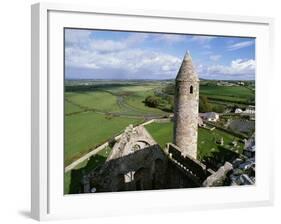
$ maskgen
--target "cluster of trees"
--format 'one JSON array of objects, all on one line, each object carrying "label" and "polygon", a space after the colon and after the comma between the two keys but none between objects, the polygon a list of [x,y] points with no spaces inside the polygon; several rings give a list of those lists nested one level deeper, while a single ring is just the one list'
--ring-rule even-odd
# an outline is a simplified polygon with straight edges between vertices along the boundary
[{"label": "cluster of trees", "polygon": [[[148,106],[158,108],[169,112],[173,112],[174,106],[174,105],[175,83],[170,83],[165,87],[158,92],[153,96],[148,96],[145,100],[145,104]],[[213,112],[221,113],[225,111],[226,108],[227,107],[219,104],[210,103],[208,97],[203,95],[200,95],[199,100],[199,112],[203,113],[206,112],[215,111]],[[214,86],[216,85],[216,81],[206,81],[206,82],[199,84],[201,85]],[[255,96],[249,98],[247,103],[254,104],[255,100]]]},{"label": "cluster of trees", "polygon": [[203,113],[206,112],[210,112],[212,107],[211,108],[211,104],[208,102],[208,98],[205,96],[199,96],[199,112]]},{"label": "cluster of trees", "polygon": [[[150,95],[145,98],[144,102],[146,106],[156,108],[169,112],[173,112],[174,106],[174,101],[173,96],[165,96],[165,98],[164,98],[157,96],[152,96]],[[213,111],[216,112],[221,113],[225,110],[224,106],[218,105],[210,104],[207,97],[205,96],[200,96],[199,99],[199,112],[201,113]]]},{"label": "cluster of trees", "polygon": [[208,97],[203,95],[201,96],[199,96],[199,112],[201,113],[213,111],[214,112],[220,113],[224,112],[225,108],[224,106],[216,104],[210,104],[208,100]]},{"label": "cluster of trees", "polygon": [[219,104],[215,105],[212,105],[212,111],[219,113],[223,113],[225,111],[225,107],[221,105],[217,105]]},{"label": "cluster of trees", "polygon": [[247,101],[247,103],[251,104],[255,104],[255,95],[251,96],[250,96]]},{"label": "cluster of trees", "polygon": [[163,87],[163,91],[162,89],[163,93],[167,94],[168,95],[174,95],[175,93],[175,84],[174,83],[170,83],[172,84],[168,84],[164,89]]},{"label": "cluster of trees", "polygon": [[145,105],[149,107],[157,108],[164,111],[169,112],[173,112],[173,96],[155,96],[155,95],[153,96],[149,95],[151,96],[147,96],[144,101]]},{"label": "cluster of trees", "polygon": [[147,96],[144,101],[145,105],[149,107],[153,107],[155,108],[159,107],[161,102],[161,98],[156,96]]},{"label": "cluster of trees", "polygon": [[[207,96],[200,96],[199,99],[199,112],[203,113],[212,111],[220,113],[224,112],[225,109],[224,106],[220,105],[214,104],[209,103],[208,98]],[[162,92],[167,95],[169,95],[171,99],[168,99],[168,103],[170,104],[171,111],[173,111],[174,103],[173,96],[174,98],[175,90],[175,85],[176,84],[172,83],[163,88]],[[215,83],[217,82],[205,82],[204,85],[213,86],[217,85]],[[167,99],[167,96],[166,97]]]}]

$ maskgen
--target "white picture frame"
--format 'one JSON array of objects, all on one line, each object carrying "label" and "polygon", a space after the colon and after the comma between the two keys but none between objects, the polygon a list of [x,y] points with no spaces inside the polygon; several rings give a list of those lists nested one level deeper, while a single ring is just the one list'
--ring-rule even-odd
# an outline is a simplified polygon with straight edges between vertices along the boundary
[{"label": "white picture frame", "polygon": [[[270,133],[263,131],[270,127],[270,110],[267,106],[267,97],[266,92],[271,85],[273,37],[273,18],[207,14],[203,13],[155,11],[115,9],[98,9],[92,6],[86,6],[40,3],[31,6],[32,23],[32,135],[31,204],[31,214],[34,219],[42,220],[107,216],[162,212],[172,212],[199,209],[269,205],[273,204],[273,148],[270,138]],[[138,192],[67,195],[63,195],[63,108],[62,104],[63,94],[63,40],[62,36],[63,27],[94,28],[121,30],[165,32],[236,36],[250,36],[256,38],[256,98],[257,112],[256,116],[257,168],[257,180],[254,186],[208,188],[167,190]]]}]

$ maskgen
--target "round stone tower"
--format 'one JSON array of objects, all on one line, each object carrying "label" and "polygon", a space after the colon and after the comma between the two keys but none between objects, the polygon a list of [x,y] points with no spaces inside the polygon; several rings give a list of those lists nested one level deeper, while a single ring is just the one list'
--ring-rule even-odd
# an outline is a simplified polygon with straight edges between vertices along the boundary
[{"label": "round stone tower", "polygon": [[184,156],[188,155],[194,158],[198,157],[197,156],[197,143],[198,121],[198,116],[199,94],[199,80],[192,63],[192,59],[188,51],[184,57],[184,58],[176,78],[175,93],[174,118],[174,136],[173,140],[174,144],[178,146],[181,150],[182,155]]}]

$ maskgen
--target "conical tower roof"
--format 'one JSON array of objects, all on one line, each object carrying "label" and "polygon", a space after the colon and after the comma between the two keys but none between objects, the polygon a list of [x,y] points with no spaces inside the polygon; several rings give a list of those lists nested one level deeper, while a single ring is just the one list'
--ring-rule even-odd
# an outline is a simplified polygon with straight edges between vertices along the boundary
[{"label": "conical tower roof", "polygon": [[185,55],[180,68],[177,75],[176,80],[179,81],[199,81],[197,74],[194,69],[191,56],[188,50]]}]

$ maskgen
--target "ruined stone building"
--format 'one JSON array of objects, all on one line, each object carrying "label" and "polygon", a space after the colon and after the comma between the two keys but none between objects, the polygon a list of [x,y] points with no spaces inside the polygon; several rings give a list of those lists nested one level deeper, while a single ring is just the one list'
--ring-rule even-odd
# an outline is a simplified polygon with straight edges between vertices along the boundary
[{"label": "ruined stone building", "polygon": [[167,160],[163,151],[157,143],[153,139],[143,126],[139,126],[135,128],[131,125],[126,128],[126,129],[121,138],[114,146],[111,153],[103,166],[99,169],[92,173],[90,180],[91,181],[90,186],[85,186],[85,191],[87,191],[94,186],[99,192],[116,191],[141,190],[146,189],[159,189],[163,187],[164,183],[163,181],[167,164]]},{"label": "ruined stone building", "polygon": [[134,128],[131,124],[126,129],[121,138],[114,146],[111,153],[103,165],[84,177],[83,182],[83,187],[82,192],[96,192],[110,192],[123,191],[142,190],[163,189],[199,187],[203,182],[211,173],[206,167],[206,166],[195,159],[187,155],[186,157],[182,156],[180,149],[173,144],[168,144],[165,152],[159,145],[158,145],[146,130],[144,126],[138,126]]},{"label": "ruined stone building", "polygon": [[103,165],[97,168],[82,178],[81,187],[81,192],[107,192],[139,190],[165,189],[195,187],[206,186],[211,186],[222,182],[222,176],[232,167],[222,168],[218,174],[209,169],[197,159],[197,134],[198,118],[199,84],[198,76],[194,70],[191,57],[188,52],[184,58],[176,79],[176,86],[174,120],[174,143],[167,144],[166,148],[162,149],[146,130],[142,125],[135,127],[131,125],[125,130],[119,141],[116,142],[110,154]]}]

